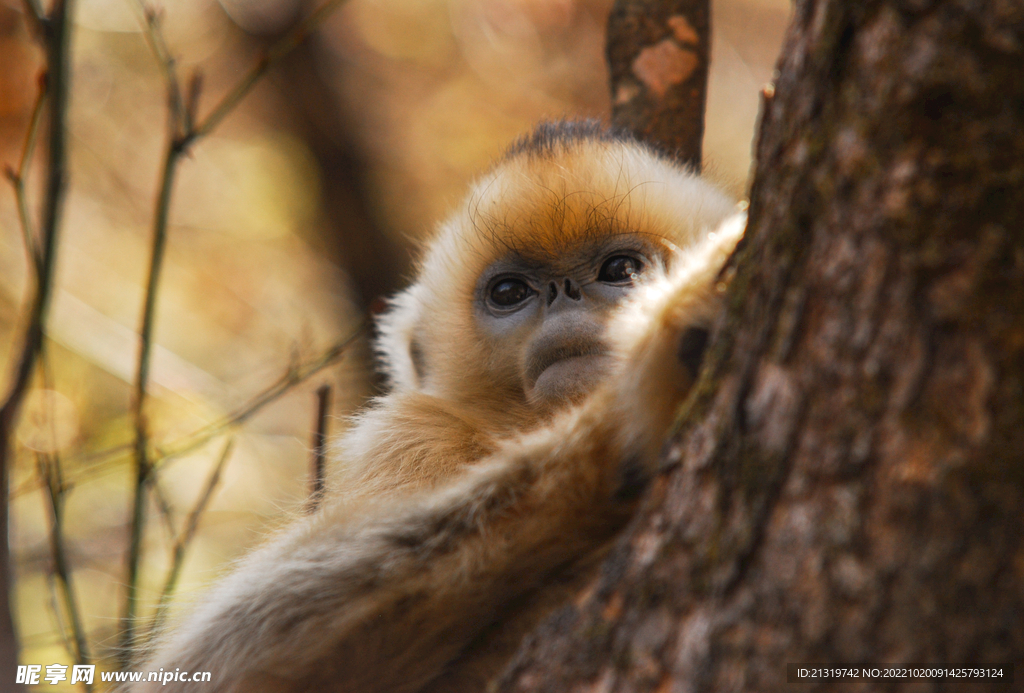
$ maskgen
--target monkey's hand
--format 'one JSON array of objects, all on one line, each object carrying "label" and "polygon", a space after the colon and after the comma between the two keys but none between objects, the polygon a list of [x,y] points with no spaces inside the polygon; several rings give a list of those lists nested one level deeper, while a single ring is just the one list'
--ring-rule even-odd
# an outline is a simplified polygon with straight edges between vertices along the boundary
[{"label": "monkey's hand", "polygon": [[667,278],[640,288],[638,296],[613,323],[614,337],[623,365],[584,403],[561,414],[549,426],[501,444],[498,450],[441,489],[353,505],[338,503],[302,520],[245,559],[157,649],[146,670],[212,672],[210,683],[138,684],[128,690],[209,693],[329,691],[353,693],[400,693],[423,690],[449,667],[487,626],[506,617],[514,600],[541,586],[555,573],[605,544],[631,515],[639,488],[652,472],[664,435],[693,379],[688,329],[705,324],[717,303],[715,286],[719,271],[742,234],[743,220],[737,217],[696,247]]},{"label": "monkey's hand", "polygon": [[663,274],[644,282],[611,322],[609,338],[616,351],[616,371],[586,406],[618,419],[616,448],[634,452],[633,460],[642,468],[624,471],[625,477],[646,480],[653,471],[667,432],[678,412],[679,406],[694,384],[708,339],[711,324],[720,311],[725,282],[719,275],[745,232],[746,213],[737,213],[726,220],[700,243],[680,253],[679,264]]}]

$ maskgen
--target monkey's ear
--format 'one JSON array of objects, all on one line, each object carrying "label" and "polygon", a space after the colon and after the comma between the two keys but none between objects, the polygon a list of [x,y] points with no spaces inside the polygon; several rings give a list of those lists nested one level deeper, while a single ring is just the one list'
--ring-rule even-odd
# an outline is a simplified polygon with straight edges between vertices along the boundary
[{"label": "monkey's ear", "polygon": [[421,321],[422,303],[419,294],[423,291],[419,284],[415,284],[389,300],[389,310],[378,318],[378,336],[376,342],[376,351],[381,362],[382,369],[389,379],[394,391],[411,390],[419,387],[422,380],[424,367],[422,350],[416,341],[416,334]]}]

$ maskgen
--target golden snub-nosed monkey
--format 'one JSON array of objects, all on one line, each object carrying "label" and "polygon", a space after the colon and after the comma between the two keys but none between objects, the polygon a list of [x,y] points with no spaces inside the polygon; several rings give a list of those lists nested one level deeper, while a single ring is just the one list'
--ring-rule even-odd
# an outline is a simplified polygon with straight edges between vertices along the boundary
[{"label": "golden snub-nosed monkey", "polygon": [[216,584],[175,628],[158,638],[144,671],[211,671],[212,682],[133,683],[127,691],[231,692],[464,693],[481,691],[514,651],[520,637],[574,586],[630,515],[680,403],[690,388],[719,299],[719,272],[743,232],[744,219],[717,188],[635,141],[587,122],[543,124],[516,144],[477,184],[424,250],[413,285],[395,297],[380,323],[379,349],[392,389],[356,418],[336,450],[341,468],[321,509],[269,539]]}]

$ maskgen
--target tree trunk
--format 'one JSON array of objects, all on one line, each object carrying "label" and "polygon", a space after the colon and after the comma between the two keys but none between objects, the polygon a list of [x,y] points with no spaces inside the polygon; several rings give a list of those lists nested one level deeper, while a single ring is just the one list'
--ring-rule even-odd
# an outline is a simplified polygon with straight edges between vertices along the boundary
[{"label": "tree trunk", "polygon": [[[746,243],[737,255],[727,315],[721,317],[700,381],[684,409],[684,422],[643,509],[588,590],[530,637],[500,683],[500,691],[791,691],[786,663],[992,663],[1024,660],[1024,110],[1024,5],[1015,0],[797,1],[772,99],[766,95]],[[905,682],[862,680],[801,685],[798,690],[996,690],[957,679]]]},{"label": "tree trunk", "polygon": [[402,286],[402,280],[411,265],[410,248],[397,242],[392,234],[378,224],[367,202],[365,191],[367,172],[366,162],[351,134],[352,128],[331,97],[331,85],[324,79],[317,54],[318,46],[308,43],[297,48],[282,64],[276,85],[289,109],[293,127],[308,145],[322,171],[324,212],[327,229],[323,237],[314,240],[326,249],[331,260],[341,266],[349,280],[353,300],[365,315],[381,311],[384,298],[397,292]]}]

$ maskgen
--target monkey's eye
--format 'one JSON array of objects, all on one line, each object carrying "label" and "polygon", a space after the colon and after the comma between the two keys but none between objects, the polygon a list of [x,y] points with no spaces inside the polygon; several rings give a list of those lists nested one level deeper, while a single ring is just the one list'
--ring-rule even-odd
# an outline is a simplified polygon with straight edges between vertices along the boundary
[{"label": "monkey's eye", "polygon": [[532,289],[524,282],[518,279],[512,278],[504,278],[495,283],[490,289],[489,293],[489,297],[492,303],[497,306],[503,308],[508,308],[516,305],[524,301],[534,293]]},{"label": "monkey's eye", "polygon": [[626,283],[631,282],[634,275],[640,274],[643,270],[643,263],[634,257],[623,255],[617,255],[606,260],[599,271],[598,280],[607,283]]}]

